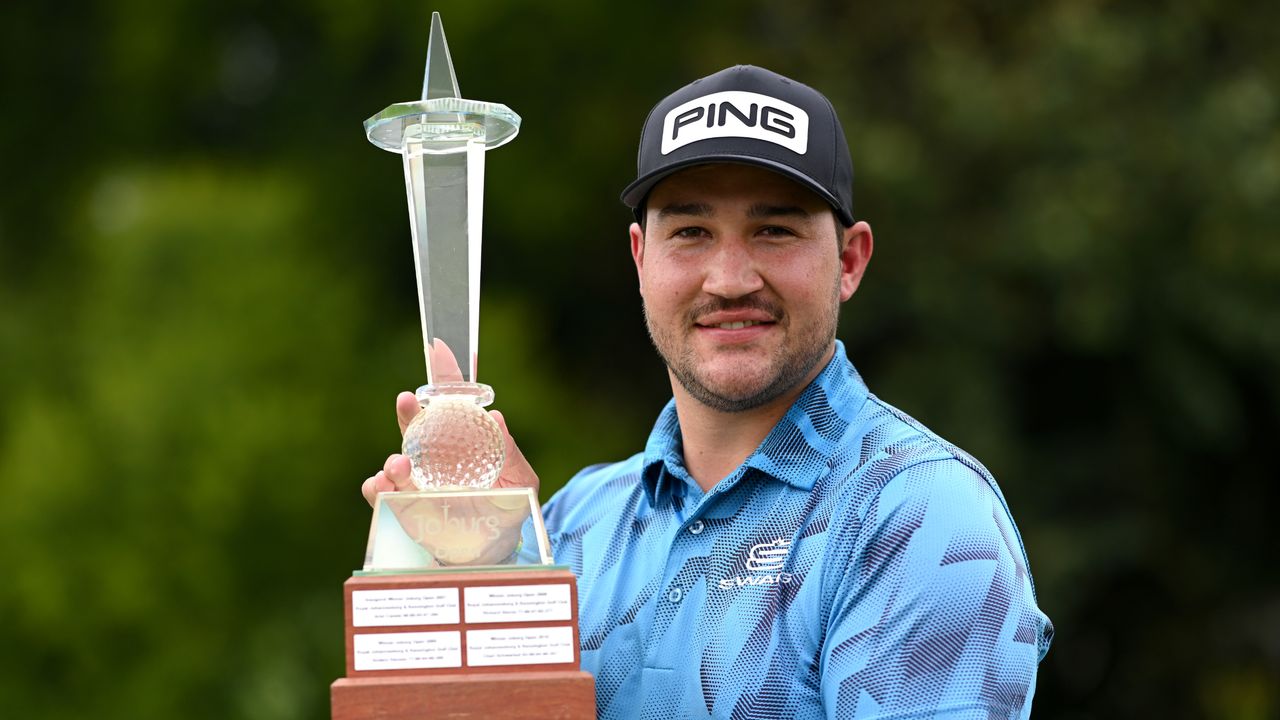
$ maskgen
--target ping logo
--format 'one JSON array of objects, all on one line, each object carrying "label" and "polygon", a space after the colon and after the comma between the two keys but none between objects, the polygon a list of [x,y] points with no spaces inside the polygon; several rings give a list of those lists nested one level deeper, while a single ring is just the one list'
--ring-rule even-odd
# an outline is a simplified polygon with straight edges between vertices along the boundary
[{"label": "ping logo", "polygon": [[724,137],[740,137],[772,142],[800,154],[805,154],[807,150],[809,120],[807,113],[797,106],[766,95],[743,91],[722,91],[693,99],[670,110],[664,118],[661,153],[665,155],[688,144],[702,140]]},{"label": "ping logo", "polygon": [[792,573],[779,572],[785,564],[790,549],[791,541],[780,538],[777,540],[752,546],[748,554],[746,566],[750,574],[721,579],[718,583],[720,589],[727,590],[735,587],[788,584],[794,580]]}]

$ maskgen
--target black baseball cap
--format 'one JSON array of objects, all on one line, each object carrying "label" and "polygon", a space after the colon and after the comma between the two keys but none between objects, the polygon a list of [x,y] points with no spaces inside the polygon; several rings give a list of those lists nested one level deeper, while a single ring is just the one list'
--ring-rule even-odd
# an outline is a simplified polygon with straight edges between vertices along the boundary
[{"label": "black baseball cap", "polygon": [[621,200],[639,216],[648,194],[656,184],[668,176],[690,166],[719,162],[755,165],[783,175],[812,190],[829,203],[844,226],[852,226],[852,165],[844,133],[832,104],[824,95],[808,86],[768,70],[750,65],[737,65],[692,82],[663,99],[649,113],[640,137],[637,178],[622,191]]}]

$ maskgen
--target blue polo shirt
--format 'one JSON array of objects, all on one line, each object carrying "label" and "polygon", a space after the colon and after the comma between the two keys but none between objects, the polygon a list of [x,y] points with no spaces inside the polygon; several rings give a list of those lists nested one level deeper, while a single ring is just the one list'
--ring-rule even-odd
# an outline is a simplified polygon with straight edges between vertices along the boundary
[{"label": "blue polo shirt", "polygon": [[836,355],[744,464],[705,494],[684,467],[680,428],[673,401],[661,413],[643,452],[623,462],[583,469],[543,509],[557,562],[571,566],[578,578],[583,669],[595,675],[599,718],[692,718],[1026,718],[1030,711],[1037,665],[1048,649],[1053,626],[1038,608],[1022,542],[1001,492],[983,465],[870,393],[837,342]]}]

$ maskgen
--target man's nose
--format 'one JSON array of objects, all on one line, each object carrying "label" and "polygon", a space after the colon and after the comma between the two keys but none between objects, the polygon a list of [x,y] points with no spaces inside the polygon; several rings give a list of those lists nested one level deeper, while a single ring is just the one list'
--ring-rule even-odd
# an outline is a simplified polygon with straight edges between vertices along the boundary
[{"label": "man's nose", "polygon": [[746,244],[739,239],[729,238],[719,243],[716,250],[709,259],[704,278],[703,289],[705,293],[727,298],[736,298],[746,296],[763,288],[764,283],[755,259]]}]

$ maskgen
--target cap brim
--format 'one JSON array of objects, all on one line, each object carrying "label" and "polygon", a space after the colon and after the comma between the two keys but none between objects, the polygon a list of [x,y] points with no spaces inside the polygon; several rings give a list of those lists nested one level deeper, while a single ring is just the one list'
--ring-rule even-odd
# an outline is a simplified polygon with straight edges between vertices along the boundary
[{"label": "cap brim", "polygon": [[667,165],[639,177],[625,188],[620,196],[623,203],[638,213],[640,206],[654,186],[669,176],[692,166],[721,163],[728,163],[750,165],[770,170],[798,183],[810,190],[827,202],[845,227],[853,226],[854,220],[849,211],[841,207],[839,201],[821,184],[790,166],[763,158],[753,156],[730,154],[714,154],[689,158]]}]

